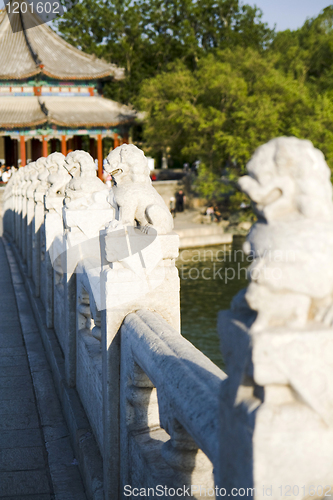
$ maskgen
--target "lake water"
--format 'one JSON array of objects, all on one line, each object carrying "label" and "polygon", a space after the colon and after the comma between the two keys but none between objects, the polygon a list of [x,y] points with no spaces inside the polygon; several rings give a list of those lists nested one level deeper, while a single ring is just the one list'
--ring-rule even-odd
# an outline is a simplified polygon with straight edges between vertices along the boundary
[{"label": "lake water", "polygon": [[181,319],[182,335],[186,338],[221,368],[224,366],[219,346],[219,340],[217,332],[217,315],[220,310],[228,309],[232,298],[243,288],[247,286],[247,282],[245,269],[250,264],[242,251],[242,245],[245,241],[244,237],[235,236],[233,245],[225,245],[183,250],[180,251],[180,256],[176,263],[179,270],[181,286]]}]

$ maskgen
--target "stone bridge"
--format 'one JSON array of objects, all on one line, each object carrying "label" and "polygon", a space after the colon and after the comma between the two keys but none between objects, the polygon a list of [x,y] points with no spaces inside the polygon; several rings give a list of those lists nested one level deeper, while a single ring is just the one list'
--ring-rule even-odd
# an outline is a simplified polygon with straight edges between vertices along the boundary
[{"label": "stone bridge", "polygon": [[249,287],[234,298],[230,310],[219,314],[219,331],[227,375],[180,335],[179,277],[175,264],[179,243],[168,208],[151,185],[146,157],[136,146],[124,145],[109,153],[107,168],[115,182],[110,190],[96,177],[95,164],[88,153],[74,150],[65,157],[58,152],[25,166],[12,176],[3,195],[3,236],[0,249],[1,374],[2,380],[0,408],[4,421],[0,467],[0,497],[114,500],[139,497],[248,498],[323,498],[330,495],[333,484],[333,223],[332,189],[329,170],[321,153],[308,142],[292,138],[278,138],[259,148],[247,166],[249,175],[240,180],[240,187],[252,200],[259,219],[244,244],[244,251],[253,257],[249,272]]}]

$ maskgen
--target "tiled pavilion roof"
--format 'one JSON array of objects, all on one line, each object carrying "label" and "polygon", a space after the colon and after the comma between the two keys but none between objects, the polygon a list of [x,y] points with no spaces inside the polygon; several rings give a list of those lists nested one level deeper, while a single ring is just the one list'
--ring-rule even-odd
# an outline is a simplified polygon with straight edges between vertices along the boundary
[{"label": "tiled pavilion roof", "polygon": [[[6,11],[1,11],[0,16],[0,80],[16,80],[25,79],[38,74],[44,75],[57,80],[96,80],[108,77],[118,80],[123,78],[124,74],[123,69],[80,51],[62,39],[46,24],[35,25],[32,14],[21,14],[12,13],[7,15]],[[34,26],[26,30],[24,26]]]},{"label": "tiled pavilion roof", "polygon": [[0,97],[0,127],[7,128],[13,128],[25,126],[26,127],[32,127],[41,125],[47,122],[47,118],[40,105],[37,97],[25,97],[21,98],[13,97]]},{"label": "tiled pavilion roof", "polygon": [[136,112],[128,106],[123,105],[115,101],[96,96],[92,97],[61,97],[55,96],[53,97],[43,97],[41,98],[48,113],[48,122],[59,126],[78,127],[111,127],[131,121],[135,118]]},{"label": "tiled pavilion roof", "polygon": [[45,124],[45,123],[57,125],[61,127],[77,128],[86,127],[102,127],[107,128],[133,121],[137,113],[131,108],[114,101],[97,96],[89,97],[82,97],[78,96],[68,97],[55,96],[49,97],[33,97],[25,96],[23,97],[0,97],[0,113],[1,121],[0,126],[4,128],[13,128],[30,127]]}]

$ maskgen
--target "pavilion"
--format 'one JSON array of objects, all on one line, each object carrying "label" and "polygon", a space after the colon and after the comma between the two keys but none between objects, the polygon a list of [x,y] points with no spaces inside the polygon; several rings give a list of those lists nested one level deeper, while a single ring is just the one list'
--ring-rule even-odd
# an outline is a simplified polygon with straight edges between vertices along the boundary
[{"label": "pavilion", "polygon": [[65,154],[74,149],[82,149],[82,142],[88,148],[93,157],[98,159],[98,174],[102,175],[103,149],[103,138],[112,138],[114,147],[128,140],[128,133],[136,115],[133,109],[102,96],[103,82],[125,78],[123,69],[80,51],[60,38],[47,24],[37,24],[26,30],[25,17],[32,14],[8,14],[5,10],[0,12],[0,161],[4,161],[7,166],[24,166],[29,161],[58,150]]}]

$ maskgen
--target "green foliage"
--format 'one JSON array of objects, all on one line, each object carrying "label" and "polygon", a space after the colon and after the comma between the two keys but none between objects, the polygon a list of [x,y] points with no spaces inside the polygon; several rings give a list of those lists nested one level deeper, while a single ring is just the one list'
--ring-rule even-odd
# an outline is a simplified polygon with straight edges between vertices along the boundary
[{"label": "green foliage", "polygon": [[164,71],[170,63],[180,60],[190,69],[195,69],[198,59],[207,53],[213,53],[217,50],[234,46],[253,47],[260,50],[272,39],[273,32],[261,21],[261,10],[242,4],[238,0],[82,0],[56,22],[57,31],[69,42],[85,51],[97,55],[126,69],[126,79],[120,83],[106,85],[106,95],[112,98],[136,104],[136,97],[141,87],[142,81]]},{"label": "green foliage", "polygon": [[329,164],[333,168],[333,5],[328,7],[316,18],[307,20],[300,30],[274,33],[261,20],[261,10],[241,4],[239,0],[80,0],[78,4],[56,23],[58,31],[72,44],[125,68],[126,77],[122,82],[106,83],[104,90],[106,96],[126,103],[130,102],[146,114],[143,135],[146,152],[159,158],[165,152],[178,163],[201,161],[195,187],[200,195],[215,202],[228,203],[232,209],[238,208],[244,197],[236,189],[237,179],[244,173],[246,163],[257,146],[277,136],[292,135],[310,140],[323,151]]},{"label": "green foliage", "polygon": [[333,4],[324,9],[318,17],[306,21],[302,28],[293,32],[288,30],[277,34],[270,50],[277,56],[277,67],[281,68],[285,73],[291,74],[296,78],[307,82],[320,91],[328,90],[333,91]]},{"label": "green foliage", "polygon": [[216,55],[210,54],[199,60],[195,71],[189,70],[184,64],[179,62],[143,84],[140,96],[141,109],[146,109],[147,115],[144,132],[145,143],[149,145],[151,155],[162,149],[169,150],[171,155],[192,162],[199,159],[201,163],[197,183],[199,193],[206,198],[216,199],[219,192],[221,198],[230,197],[234,192],[237,178],[245,172],[245,166],[256,147],[277,136],[292,135],[311,140],[324,151],[329,162],[333,165],[333,149],[332,102],[328,97],[314,94],[305,84],[275,68],[276,60],[266,54],[262,55],[254,49],[238,47],[232,50],[219,51]]}]

